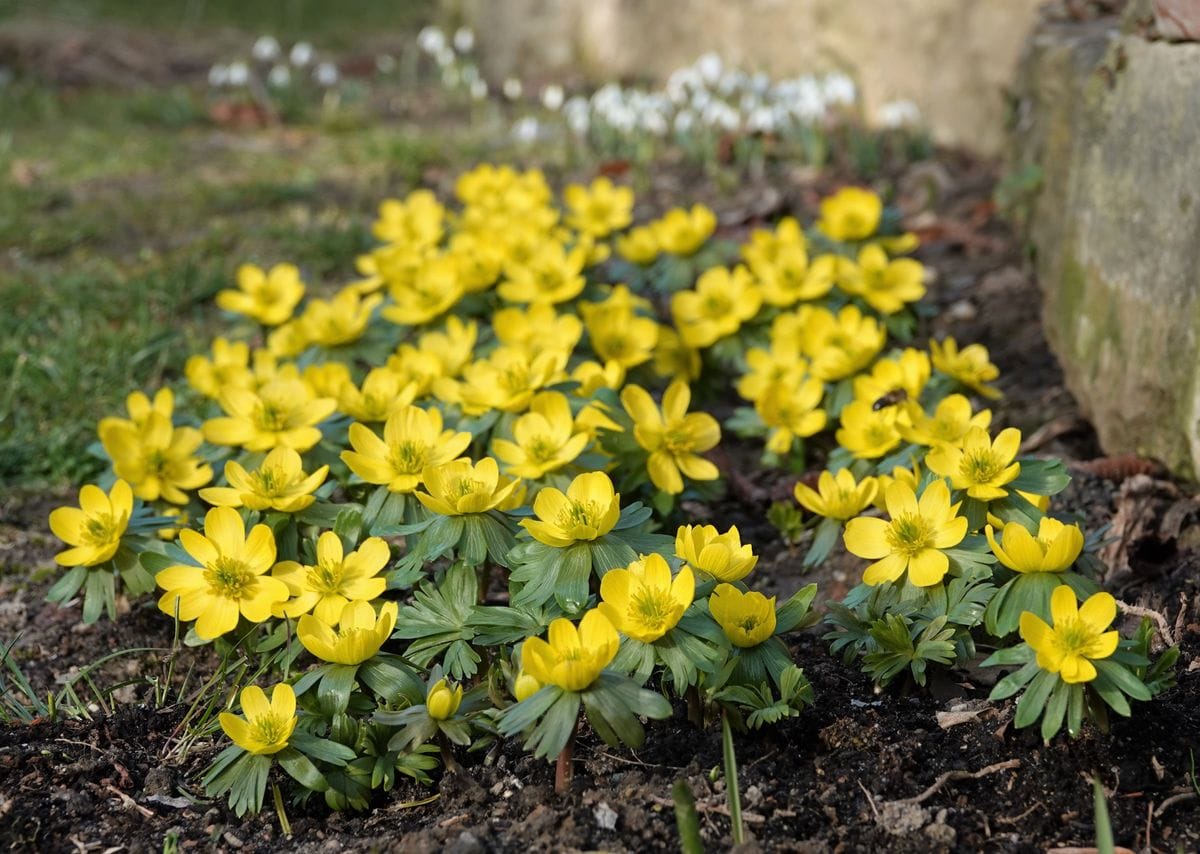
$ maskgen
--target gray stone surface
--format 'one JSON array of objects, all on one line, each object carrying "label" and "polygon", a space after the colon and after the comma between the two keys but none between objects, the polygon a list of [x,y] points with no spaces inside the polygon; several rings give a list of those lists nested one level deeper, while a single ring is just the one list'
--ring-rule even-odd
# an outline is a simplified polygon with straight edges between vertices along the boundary
[{"label": "gray stone surface", "polygon": [[707,51],[716,51],[727,62],[750,71],[764,70],[776,76],[833,71],[846,72],[859,83],[868,120],[886,103],[905,99],[916,104],[939,142],[997,155],[1003,147],[1006,106],[1003,91],[1011,80],[1021,47],[1036,19],[1041,0],[442,0],[446,19],[463,21],[476,28],[484,71],[495,81],[513,74],[538,82],[583,76],[592,82],[645,77],[661,80]]},{"label": "gray stone surface", "polygon": [[1132,451],[1156,457],[1181,474],[1193,476],[1200,470],[1200,45],[1147,40],[1102,24],[1044,27],[1032,38],[1021,64],[1016,86],[1018,118],[1012,141],[1016,165],[1038,164],[1043,177],[1028,214],[1028,234],[1045,298],[1044,315],[1047,334],[1063,365],[1069,386],[1096,427],[1103,447],[1111,453]]}]

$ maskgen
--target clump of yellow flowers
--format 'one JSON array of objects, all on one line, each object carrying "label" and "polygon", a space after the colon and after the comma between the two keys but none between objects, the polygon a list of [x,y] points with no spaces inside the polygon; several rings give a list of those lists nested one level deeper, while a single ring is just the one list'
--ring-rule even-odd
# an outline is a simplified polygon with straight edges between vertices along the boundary
[{"label": "clump of yellow flowers", "polygon": [[[754,440],[765,464],[811,474],[784,509],[791,541],[809,543],[804,565],[820,563],[843,535],[847,551],[871,561],[860,586],[830,612],[835,649],[860,658],[878,682],[971,658],[976,634],[1025,639],[1031,666],[1073,687],[1092,684],[1112,709],[1139,690],[1105,662],[1140,662],[1132,648],[1114,652],[1110,612],[1087,572],[1091,550],[1078,526],[1046,515],[1047,500],[1067,484],[1060,464],[1020,456],[1019,431],[989,432],[997,371],[985,349],[947,339],[916,347],[914,303],[924,298],[928,276],[874,191],[850,186],[827,198],[807,232],[794,217],[728,242],[712,209],[697,204],[636,225],[634,192],[606,178],[565,187],[560,203],[542,173],[486,164],[459,177],[450,202],[424,190],[383,202],[372,232],[381,243],[356,261],[359,277],[330,292],[307,286],[294,265],[242,266],[216,305],[249,321],[187,362],[188,395],[132,393],[123,414],[102,420],[98,434],[112,471],[50,517],[67,571],[50,592],[62,604],[83,593],[84,620],[117,615],[116,597],[159,590],[158,607],[187,638],[278,682],[270,698],[253,685],[208,699],[231,741],[204,779],[240,813],[259,809],[272,763],[335,808],[364,808],[402,774],[427,783],[438,764],[455,765],[455,751],[501,734],[558,763],[562,786],[581,715],[605,743],[641,745],[647,721],[671,715],[669,696],[684,700],[698,722],[716,709],[754,727],[800,712],[813,695],[782,636],[812,623],[813,584],[784,600],[752,589],[767,570],[735,525],[697,523],[690,511],[716,504],[734,459],[721,444],[730,432]],[[811,452],[836,442],[819,473],[809,468]],[[1093,595],[1075,615],[1061,590]],[[732,385],[748,405],[731,409],[719,390]]]}]

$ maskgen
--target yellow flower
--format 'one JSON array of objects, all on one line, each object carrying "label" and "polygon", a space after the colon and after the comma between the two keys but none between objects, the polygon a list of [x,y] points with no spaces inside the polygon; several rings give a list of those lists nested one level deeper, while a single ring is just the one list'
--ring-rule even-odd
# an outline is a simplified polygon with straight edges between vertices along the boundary
[{"label": "yellow flower", "polygon": [[776,627],[775,597],[768,598],[756,590],[744,593],[729,583],[723,583],[716,586],[708,599],[709,611],[731,643],[740,648],[750,648],[760,644],[772,636]]},{"label": "yellow flower", "polygon": [[604,472],[589,472],[577,476],[568,487],[566,494],[552,487],[543,488],[537,493],[532,507],[537,518],[522,520],[521,524],[535,540],[553,547],[564,548],[581,541],[592,541],[610,532],[620,518],[620,495],[615,493],[611,480]]},{"label": "yellow flower", "polygon": [[509,479],[501,476],[496,461],[488,456],[476,463],[464,458],[437,465],[427,465],[423,472],[423,481],[428,492],[415,492],[416,497],[427,509],[444,516],[454,516],[481,513],[498,508],[514,493],[520,483],[519,479]]},{"label": "yellow flower", "polygon": [[297,318],[286,322],[271,330],[267,336],[267,350],[274,355],[281,358],[294,358],[300,355],[312,342],[304,324]]},{"label": "yellow flower", "polygon": [[1079,608],[1075,592],[1069,586],[1061,585],[1053,591],[1050,606],[1053,627],[1033,613],[1025,610],[1020,617],[1019,634],[1036,653],[1038,666],[1047,672],[1056,673],[1068,684],[1084,683],[1096,679],[1097,673],[1092,661],[1106,659],[1115,652],[1119,642],[1119,632],[1107,631],[1116,615],[1115,599],[1104,591],[1091,596]]},{"label": "yellow flower", "polygon": [[899,444],[901,439],[896,423],[896,415],[892,406],[875,411],[871,400],[855,400],[846,406],[841,412],[841,426],[835,434],[836,441],[852,453],[858,459],[873,459],[882,457]]},{"label": "yellow flower", "polygon": [[296,513],[310,506],[316,500],[312,494],[325,480],[330,467],[322,466],[309,475],[303,473],[301,456],[291,448],[277,447],[271,451],[255,471],[250,473],[236,461],[228,460],[225,466],[225,477],[230,485],[226,487],[212,487],[200,490],[200,497],[210,504],[219,506],[242,507],[260,511],[270,509],[285,513]]},{"label": "yellow flower", "polygon": [[240,615],[257,624],[272,616],[272,607],[288,598],[288,588],[281,580],[264,575],[275,563],[276,547],[273,532],[264,524],[255,525],[247,536],[241,517],[235,509],[217,506],[206,514],[203,535],[191,529],[180,530],[179,543],[200,566],[174,565],[157,572],[156,583],[166,591],[157,602],[160,610],[169,615],[178,614],[180,620],[187,622],[195,620],[195,633],[204,640],[210,640],[235,629]]},{"label": "yellow flower", "polygon": [[569,212],[566,221],[569,226],[597,238],[602,238],[613,232],[624,228],[631,223],[634,194],[630,188],[616,186],[606,177],[599,177],[593,181],[589,187],[575,184],[569,185],[562,195]]},{"label": "yellow flower", "polygon": [[493,316],[493,331],[502,345],[524,351],[533,357],[543,352],[572,352],[582,335],[583,325],[577,316],[571,313],[557,314],[553,306],[548,304],[532,304],[526,308],[512,307],[499,310]]},{"label": "yellow flower", "polygon": [[462,383],[459,388],[463,410],[467,415],[479,415],[494,409],[510,412],[523,412],[529,407],[536,391],[561,380],[568,355],[561,351],[546,351],[533,356],[526,352],[507,347],[495,349],[487,359],[476,362],[464,369]]},{"label": "yellow flower", "polygon": [[275,684],[269,703],[264,691],[256,685],[247,686],[239,693],[244,718],[225,711],[219,714],[219,723],[226,735],[239,747],[251,754],[270,755],[286,748],[297,723],[295,694],[293,688],[286,683]]},{"label": "yellow flower", "polygon": [[795,499],[804,507],[816,515],[840,521],[844,521],[859,514],[873,502],[878,488],[877,478],[866,476],[856,482],[854,475],[849,469],[843,468],[835,475],[828,471],[822,471],[818,479],[817,490],[813,489],[802,482],[796,484],[794,490]]},{"label": "yellow flower", "polygon": [[653,367],[656,374],[673,380],[678,379],[689,382],[698,378],[701,371],[701,358],[698,350],[686,345],[680,335],[670,326],[660,326],[653,356]]},{"label": "yellow flower", "polygon": [[305,648],[316,657],[327,662],[345,665],[357,665],[373,657],[388,639],[395,625],[398,609],[396,602],[387,602],[382,605],[377,616],[370,602],[363,600],[356,600],[346,605],[341,614],[340,624],[337,631],[314,615],[305,614],[300,617],[297,626],[297,636]]},{"label": "yellow flower", "polygon": [[410,405],[416,397],[418,389],[417,384],[385,367],[373,369],[367,373],[360,388],[350,383],[343,385],[338,396],[338,410],[360,422],[381,422]]},{"label": "yellow flower", "polygon": [[364,334],[372,312],[382,301],[382,296],[377,294],[365,298],[354,288],[344,288],[330,301],[316,299],[310,300],[299,320],[309,341],[324,347],[335,347],[354,342]]},{"label": "yellow flower", "polygon": [[855,306],[849,305],[841,309],[836,316],[824,309],[809,310],[805,319],[803,345],[805,354],[810,357],[810,370],[813,375],[825,381],[836,381],[856,373],[872,361],[883,347],[887,336],[886,330],[874,317],[866,316]]},{"label": "yellow flower", "polygon": [[672,296],[671,309],[679,333],[686,345],[695,348],[706,347],[737,332],[743,322],[755,316],[759,309],[762,297],[747,269],[740,264],[732,270],[722,267],[713,267],[701,274],[693,289],[678,292]]},{"label": "yellow flower", "polygon": [[186,491],[208,484],[212,477],[212,468],[193,454],[203,441],[201,431],[188,427],[174,428],[167,417],[152,411],[138,429],[118,419],[100,427],[100,439],[118,477],[128,482],[137,497],[147,501],[162,499],[175,504],[186,504],[189,499]]},{"label": "yellow flower", "polygon": [[971,427],[964,435],[961,446],[941,445],[933,449],[925,458],[928,469],[949,478],[954,489],[964,489],[970,497],[986,501],[1001,499],[1008,495],[1006,485],[1017,477],[1020,471],[1020,464],[1014,461],[1021,442],[1021,432],[1015,428],[1007,428],[999,433],[993,442],[982,427]]},{"label": "yellow flower", "polygon": [[543,687],[542,683],[523,669],[518,672],[513,684],[513,696],[519,702],[524,700],[533,695]]},{"label": "yellow flower", "polygon": [[429,717],[435,720],[445,720],[453,716],[460,706],[463,695],[462,685],[456,684],[451,688],[446,679],[442,678],[428,688],[425,703]]},{"label": "yellow flower", "polygon": [[796,249],[806,250],[806,239],[796,219],[792,217],[785,217],[778,222],[775,230],[757,229],[751,233],[748,242],[741,247],[740,254],[755,275],[761,279],[765,273],[777,264],[784,255]]},{"label": "yellow flower", "polygon": [[488,290],[495,284],[501,273],[505,259],[504,247],[494,235],[481,235],[461,232],[452,236],[447,253],[447,257],[452,257],[457,263],[463,288],[466,293],[478,293]]},{"label": "yellow flower", "polygon": [[833,282],[824,265],[814,265],[810,268],[806,251],[802,246],[788,246],[781,249],[774,263],[754,271],[759,280],[764,302],[779,307],[788,307],[800,301],[812,300],[823,296],[832,289]]},{"label": "yellow flower", "polygon": [[630,309],[616,307],[588,312],[586,325],[592,349],[602,361],[619,363],[623,368],[631,368],[649,361],[653,356],[659,333],[659,325],[653,318],[635,315]]},{"label": "yellow flower", "polygon": [[125,533],[132,510],[133,494],[128,482],[118,479],[107,494],[97,486],[88,484],[82,487],[79,496],[80,507],[58,507],[49,514],[49,525],[54,534],[71,548],[55,555],[55,562],[62,566],[94,566],[111,559],[120,546],[121,537]]},{"label": "yellow flower", "polygon": [[299,270],[293,264],[277,264],[267,272],[253,264],[243,264],[238,268],[236,276],[237,288],[219,291],[216,296],[216,304],[222,309],[250,317],[267,326],[277,326],[290,319],[295,308],[304,296],[305,287],[300,278]]},{"label": "yellow flower", "polygon": [[678,527],[675,544],[675,554],[695,570],[705,575],[723,582],[732,582],[744,578],[757,564],[758,559],[749,543],[742,545],[737,527],[733,526],[722,535],[715,526],[708,525],[696,526],[687,525]]},{"label": "yellow flower", "polygon": [[882,201],[874,192],[857,187],[844,187],[836,193],[822,200],[820,204],[820,218],[815,227],[831,238],[838,241],[859,241],[871,236],[878,227],[882,212]]},{"label": "yellow flower", "polygon": [[170,388],[162,388],[156,392],[153,401],[142,391],[131,392],[126,399],[126,407],[129,418],[109,417],[100,420],[98,431],[102,432],[111,425],[122,425],[139,430],[146,422],[152,413],[156,413],[169,420],[172,418],[174,407],[174,395]]},{"label": "yellow flower", "polygon": [[[585,614],[577,627],[565,618],[555,619],[548,628],[548,641],[537,637],[525,639],[521,649],[522,671],[539,685],[554,685],[566,691],[583,691],[592,685],[619,650],[619,638],[615,628],[599,609],[593,609]],[[517,691],[523,687],[518,679]],[[526,682],[525,690],[533,687]]]},{"label": "yellow flower", "polygon": [[1014,571],[1023,573],[1044,572],[1060,572],[1070,568],[1078,557],[1084,545],[1084,537],[1078,525],[1067,525],[1050,517],[1042,517],[1036,538],[1021,523],[1013,522],[1006,523],[1002,530],[1002,544],[995,539],[993,526],[989,524],[984,529],[993,552],[1003,565]]},{"label": "yellow flower", "polygon": [[342,618],[343,610],[353,600],[374,600],[386,590],[386,579],[379,575],[391,558],[388,543],[379,537],[369,537],[353,552],[345,554],[340,536],[328,530],[317,539],[316,566],[302,565],[293,561],[279,562],[272,570],[272,576],[286,583],[291,599],[276,606],[273,616],[294,618],[311,611],[321,622],[335,627]]},{"label": "yellow flower", "polygon": [[873,506],[880,510],[886,510],[885,494],[890,484],[895,481],[902,482],[915,492],[921,479],[920,464],[914,462],[912,469],[898,466],[892,469],[891,474],[880,474],[877,478],[877,490],[872,502]]},{"label": "yellow flower", "polygon": [[457,376],[472,359],[475,349],[478,332],[476,321],[465,322],[451,314],[447,319],[443,329],[423,332],[418,340],[418,348],[422,353],[436,357],[442,365],[442,375],[449,377]]},{"label": "yellow flower", "polygon": [[673,580],[666,560],[660,554],[651,554],[629,564],[626,568],[609,570],[601,580],[600,592],[601,602],[597,608],[617,630],[634,639],[647,643],[652,643],[674,628],[692,602],[695,594],[695,581],[692,569],[685,564]]},{"label": "yellow flower", "polygon": [[799,387],[807,377],[808,362],[799,355],[798,349],[789,345],[773,342],[770,349],[752,348],[745,353],[747,371],[736,382],[737,392],[746,400],[757,401],[770,389],[775,386],[792,387]]},{"label": "yellow flower", "polygon": [[330,398],[313,398],[304,383],[298,379],[275,379],[265,384],[257,392],[245,389],[230,388],[222,391],[219,401],[227,416],[210,419],[203,423],[204,438],[215,444],[240,446],[250,451],[261,451],[279,447],[288,447],[300,452],[310,449],[321,440],[321,431],[315,426],[334,412],[337,404]]},{"label": "yellow flower", "polygon": [[410,281],[391,282],[388,290],[394,303],[382,309],[381,316],[395,324],[417,326],[429,323],[455,306],[464,293],[462,277],[458,261],[452,256],[425,258]]},{"label": "yellow flower", "polygon": [[640,446],[650,452],[647,466],[650,478],[655,487],[670,494],[683,492],[683,476],[696,480],[715,480],[720,472],[713,463],[698,455],[715,447],[720,440],[720,426],[708,413],[687,413],[691,392],[686,382],[676,380],[665,390],[661,413],[647,391],[636,385],[629,385],[621,392],[621,402],[634,423],[634,436]]},{"label": "yellow flower", "polygon": [[338,398],[344,386],[354,384],[348,367],[344,362],[329,362],[306,366],[301,377],[311,396],[319,398]]},{"label": "yellow flower", "polygon": [[857,376],[853,381],[854,397],[870,402],[874,408],[878,402],[894,392],[902,392],[905,400],[917,401],[924,389],[930,374],[930,362],[926,353],[908,347],[896,358],[881,359],[875,363],[870,374]]},{"label": "yellow flower", "polygon": [[642,266],[648,266],[656,260],[661,250],[653,227],[647,226],[636,227],[617,237],[615,245],[617,253],[628,262]]},{"label": "yellow flower", "polygon": [[386,199],[379,205],[379,217],[372,226],[373,235],[383,242],[398,244],[418,250],[438,245],[443,231],[444,209],[431,191],[422,189],[412,192],[402,201],[395,199]]},{"label": "yellow flower", "polygon": [[928,415],[915,403],[905,408],[908,423],[898,422],[899,432],[906,441],[927,446],[934,446],[945,443],[955,445],[960,444],[970,428],[975,427],[986,430],[990,426],[992,415],[991,410],[984,410],[974,414],[969,400],[961,394],[951,394],[939,401],[933,415]]},{"label": "yellow flower", "polygon": [[780,455],[790,453],[796,439],[812,436],[825,428],[827,421],[826,411],[817,408],[824,394],[824,383],[813,377],[808,377],[793,385],[777,382],[767,387],[755,402],[755,409],[765,425],[772,429],[765,446],[767,450]]},{"label": "yellow flower", "polygon": [[188,358],[184,371],[189,384],[197,391],[209,398],[217,398],[222,390],[229,387],[249,388],[255,386],[255,378],[249,369],[250,349],[246,342],[231,342],[221,336],[213,340],[210,358],[203,355],[194,355]]},{"label": "yellow flower", "polygon": [[660,219],[650,224],[660,249],[673,255],[686,257],[695,254],[713,233],[716,227],[716,217],[712,210],[700,204],[694,204],[690,211],[679,208],[671,209]]},{"label": "yellow flower", "polygon": [[918,301],[925,295],[924,268],[919,262],[908,258],[890,260],[883,249],[875,245],[867,245],[860,250],[857,265],[852,274],[839,280],[838,284],[846,293],[861,297],[874,309],[885,315],[893,314],[901,310],[909,303]]},{"label": "yellow flower", "polygon": [[911,488],[899,481],[888,485],[885,499],[890,521],[862,516],[849,520],[844,533],[844,540],[847,550],[859,557],[875,560],[864,572],[863,583],[870,585],[897,580],[907,569],[909,581],[920,588],[940,583],[949,569],[949,559],[942,550],[956,546],[965,538],[968,520],[956,515],[960,505],[950,503],[950,492],[944,481],[938,480],[927,486],[919,501]]},{"label": "yellow flower", "polygon": [[436,409],[426,410],[416,406],[408,406],[390,416],[386,421],[382,440],[366,426],[356,423],[349,427],[349,439],[353,450],[342,451],[340,457],[354,473],[368,483],[386,484],[391,492],[410,493],[420,484],[425,466],[437,466],[457,458],[470,445],[471,435],[464,431],[444,430],[441,412]]},{"label": "yellow flower", "polygon": [[[580,363],[572,373],[570,378],[579,383],[579,387],[573,392],[577,398],[586,399],[592,398],[597,390],[603,388],[618,390],[624,383],[626,372],[624,366],[616,361],[609,361],[602,365],[598,362],[589,360]],[[592,400],[588,406],[603,406],[599,401]]]},{"label": "yellow flower", "polygon": [[933,365],[936,369],[987,398],[996,399],[1002,397],[1002,393],[986,384],[998,378],[999,370],[990,360],[987,348],[980,344],[972,344],[960,350],[954,338],[948,337],[939,342],[935,340],[930,342]]},{"label": "yellow flower", "polygon": [[566,396],[559,392],[541,392],[532,399],[529,412],[520,416],[513,425],[513,441],[499,438],[492,440],[494,454],[505,466],[507,472],[520,478],[537,479],[570,463],[582,452],[590,440],[586,433],[577,432]]},{"label": "yellow flower", "polygon": [[501,282],[497,290],[502,299],[509,302],[522,303],[546,303],[555,304],[576,298],[582,291],[586,282],[582,272],[587,260],[587,247],[578,246],[569,251],[558,242],[544,242],[525,263],[510,265],[506,270],[506,280]]}]

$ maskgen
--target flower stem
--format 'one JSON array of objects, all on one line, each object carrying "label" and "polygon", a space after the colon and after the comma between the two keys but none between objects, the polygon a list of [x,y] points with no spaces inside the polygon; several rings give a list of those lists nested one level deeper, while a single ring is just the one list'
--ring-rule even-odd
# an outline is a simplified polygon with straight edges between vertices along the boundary
[{"label": "flower stem", "polygon": [[722,712],[722,740],[727,803],[731,824],[732,835],[735,846],[744,843],[744,829],[742,819],[737,763],[735,754],[731,728],[727,713]]},{"label": "flower stem", "polygon": [[565,746],[557,757],[555,777],[555,792],[560,795],[568,793],[573,777],[573,768],[572,764],[573,750],[578,730],[578,720],[577,718],[569,738]]}]

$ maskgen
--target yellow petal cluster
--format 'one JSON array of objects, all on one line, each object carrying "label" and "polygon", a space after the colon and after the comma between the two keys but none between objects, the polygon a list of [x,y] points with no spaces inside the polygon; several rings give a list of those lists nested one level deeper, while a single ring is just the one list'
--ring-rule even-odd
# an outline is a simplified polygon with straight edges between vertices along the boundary
[{"label": "yellow petal cluster", "polygon": [[607,617],[598,609],[592,609],[585,614],[577,627],[565,618],[555,619],[549,626],[546,640],[536,637],[529,638],[523,643],[521,653],[523,673],[530,677],[523,683],[518,679],[517,690],[529,696],[537,692],[535,686],[553,685],[567,691],[582,691],[590,687],[616,655],[619,648],[619,637],[616,629]]},{"label": "yellow petal cluster", "polygon": [[669,565],[661,555],[651,554],[631,563],[626,568],[609,570],[601,580],[599,610],[617,630],[631,638],[647,643],[652,643],[674,628],[692,602],[695,594],[695,579],[691,568],[685,565],[673,579]]},{"label": "yellow petal cluster", "polygon": [[758,559],[749,543],[742,544],[738,528],[733,526],[723,534],[713,525],[685,525],[678,528],[675,543],[675,554],[694,570],[722,582],[733,582],[744,578],[757,564]]},{"label": "yellow petal cluster", "polygon": [[132,511],[133,494],[128,482],[118,479],[107,494],[97,486],[88,484],[82,487],[79,496],[79,507],[58,507],[49,515],[49,524],[53,533],[66,544],[72,547],[55,555],[55,562],[62,566],[94,566],[111,559],[118,550]]},{"label": "yellow petal cluster", "polygon": [[758,591],[742,592],[731,584],[723,583],[716,586],[708,600],[708,605],[710,612],[730,642],[741,648],[749,648],[759,645],[773,635],[777,624],[775,605],[775,597],[768,598]]},{"label": "yellow petal cluster", "polygon": [[1115,599],[1105,591],[1093,594],[1079,607],[1075,593],[1069,586],[1061,585],[1052,592],[1050,606],[1052,626],[1035,614],[1027,611],[1020,616],[1019,634],[1036,653],[1037,666],[1051,673],[1056,673],[1066,682],[1072,684],[1085,683],[1096,679],[1097,672],[1093,662],[1107,658],[1115,652],[1119,642],[1119,632],[1109,629],[1116,615]]},{"label": "yellow petal cluster", "polygon": [[279,683],[273,687],[270,702],[262,688],[255,685],[246,686],[240,693],[240,701],[244,717],[227,712],[220,713],[218,717],[221,728],[236,745],[249,753],[268,756],[286,748],[297,724],[295,692],[288,683]]}]

